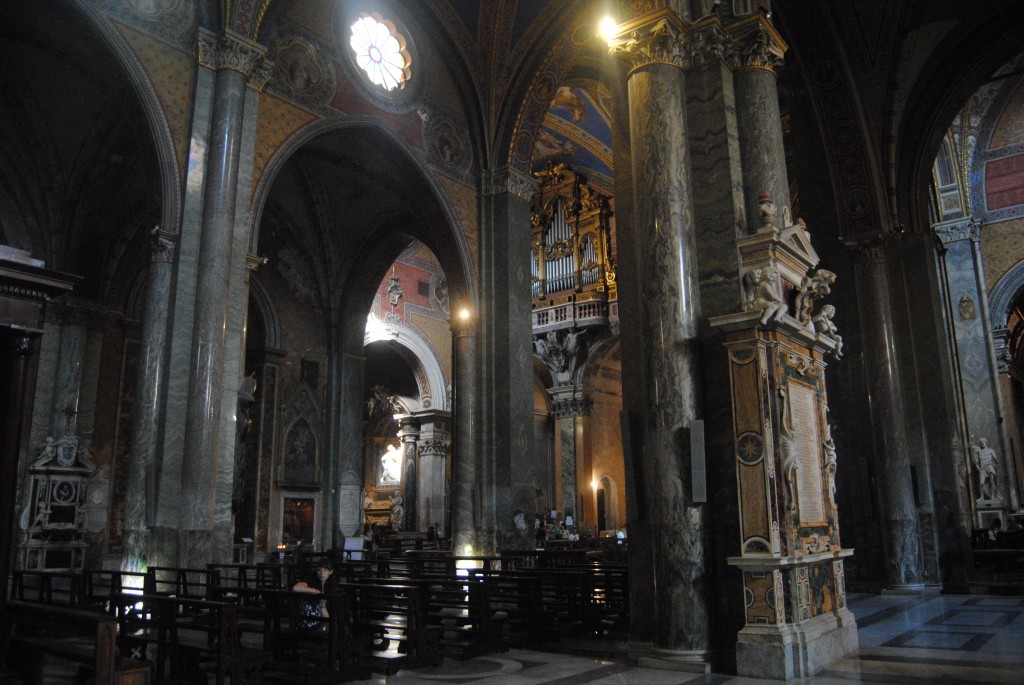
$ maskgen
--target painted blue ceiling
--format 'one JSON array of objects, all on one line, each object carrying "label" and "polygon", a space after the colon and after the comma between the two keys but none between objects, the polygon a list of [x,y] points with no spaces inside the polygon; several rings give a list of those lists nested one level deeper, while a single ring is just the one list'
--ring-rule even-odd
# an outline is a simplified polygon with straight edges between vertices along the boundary
[{"label": "painted blue ceiling", "polygon": [[571,85],[563,85],[556,92],[545,118],[534,147],[533,170],[538,171],[548,163],[565,163],[588,178],[591,183],[607,191],[612,192],[613,169],[609,95],[604,86],[595,81],[575,79]]}]

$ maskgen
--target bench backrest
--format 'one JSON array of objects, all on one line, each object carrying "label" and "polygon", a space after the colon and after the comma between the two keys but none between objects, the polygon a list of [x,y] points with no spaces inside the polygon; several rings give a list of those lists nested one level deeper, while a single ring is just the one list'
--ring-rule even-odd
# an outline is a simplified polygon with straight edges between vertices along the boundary
[{"label": "bench backrest", "polygon": [[108,614],[60,605],[43,605],[34,601],[8,600],[5,607],[5,615],[12,633],[15,637],[24,629],[30,629],[37,641],[41,637],[56,640],[62,637],[82,636],[94,639],[94,682],[98,685],[114,685],[117,655],[117,620]]}]

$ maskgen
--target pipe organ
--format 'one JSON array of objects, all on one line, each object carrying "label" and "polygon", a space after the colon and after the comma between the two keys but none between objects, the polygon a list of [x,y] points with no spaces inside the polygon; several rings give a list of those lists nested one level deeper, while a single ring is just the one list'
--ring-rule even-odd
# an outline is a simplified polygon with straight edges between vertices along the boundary
[{"label": "pipe organ", "polygon": [[610,197],[588,184],[585,177],[560,164],[538,172],[539,186],[534,198],[531,215],[532,291],[535,309],[570,303],[598,300],[606,303],[617,299],[614,265],[614,242]]}]

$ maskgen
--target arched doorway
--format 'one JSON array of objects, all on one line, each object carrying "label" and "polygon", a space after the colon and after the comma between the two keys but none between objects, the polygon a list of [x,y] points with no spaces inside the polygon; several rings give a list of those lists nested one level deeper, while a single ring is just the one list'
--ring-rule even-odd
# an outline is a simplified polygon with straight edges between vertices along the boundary
[{"label": "arched doorway", "polygon": [[[379,343],[385,357],[396,355],[407,370],[407,400],[399,414],[424,410],[424,404],[448,408],[447,385],[438,358],[453,359],[450,333],[440,316],[432,317],[431,345],[418,342],[405,322],[383,322],[384,312],[395,314],[390,303],[382,307],[389,280],[404,261],[416,261],[415,244],[429,252],[453,299],[472,302],[468,249],[453,213],[403,142],[381,124],[363,121],[320,123],[301,133],[272,164],[259,194],[264,198],[255,250],[269,261],[259,274],[280,316],[282,356],[280,390],[284,399],[304,382],[303,367],[314,373],[318,383],[311,389],[313,400],[322,403],[323,424],[315,428],[324,451],[316,480],[308,485],[318,498],[316,519],[324,523],[323,548],[339,546],[341,539],[361,532],[369,474],[365,445],[366,404],[373,376],[382,372],[371,368],[372,349]],[[426,277],[401,284],[406,293],[399,301],[421,296],[420,280],[425,281],[425,302],[436,296],[438,284]],[[391,331],[367,326],[368,319],[394,325]],[[443,348],[443,353],[417,354],[417,346]],[[434,359],[428,363],[407,363],[419,357]],[[379,368],[396,367],[386,361]]]}]

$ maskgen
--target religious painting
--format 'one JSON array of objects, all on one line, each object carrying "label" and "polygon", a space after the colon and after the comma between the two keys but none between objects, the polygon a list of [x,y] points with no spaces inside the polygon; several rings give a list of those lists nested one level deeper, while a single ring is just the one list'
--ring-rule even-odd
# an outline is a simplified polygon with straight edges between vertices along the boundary
[{"label": "religious painting", "polygon": [[312,544],[314,531],[314,519],[315,503],[313,498],[300,498],[284,497],[282,524],[282,543],[289,545],[301,543]]},{"label": "religious painting", "polygon": [[284,458],[282,474],[282,482],[294,484],[312,484],[317,482],[317,449],[316,438],[308,422],[304,419],[299,419],[289,428],[284,445]]}]

